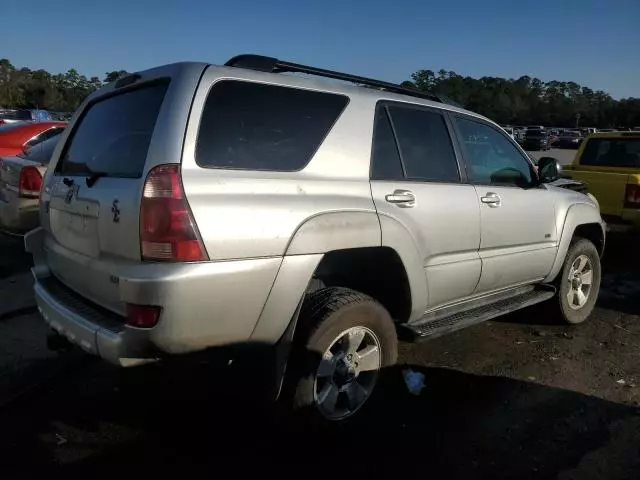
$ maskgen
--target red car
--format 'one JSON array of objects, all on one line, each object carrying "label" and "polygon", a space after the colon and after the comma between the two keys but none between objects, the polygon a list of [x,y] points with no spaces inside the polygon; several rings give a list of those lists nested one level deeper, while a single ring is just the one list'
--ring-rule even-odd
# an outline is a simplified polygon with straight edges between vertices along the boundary
[{"label": "red car", "polygon": [[47,122],[26,122],[6,124],[0,125],[0,156],[14,156],[39,143],[60,134],[66,126],[66,122]]}]

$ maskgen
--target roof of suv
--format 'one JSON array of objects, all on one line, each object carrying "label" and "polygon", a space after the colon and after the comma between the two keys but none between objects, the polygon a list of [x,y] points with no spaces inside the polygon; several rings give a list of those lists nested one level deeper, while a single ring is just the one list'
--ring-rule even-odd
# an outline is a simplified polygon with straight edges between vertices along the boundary
[{"label": "roof of suv", "polygon": [[347,83],[333,83],[318,81],[308,76],[287,75],[288,78],[300,79],[300,86],[311,86],[315,88],[324,89],[331,85],[333,91],[353,95],[369,96],[369,97],[407,102],[472,114],[476,116],[480,116],[461,107],[451,100],[444,96],[426,91],[416,89],[406,88],[399,85],[369,78],[283,61],[270,57],[255,55],[238,55],[225,63],[224,67],[230,67],[234,69],[242,69],[254,72],[263,72],[269,74],[298,73],[354,83],[354,86]]},{"label": "roof of suv", "polygon": [[[202,70],[211,67],[227,72],[231,78],[243,77],[245,71],[247,79],[281,84],[289,86],[325,91],[352,96],[368,97],[374,100],[385,100],[416,104],[468,114],[495,123],[487,118],[458,106],[451,100],[436,94],[407,88],[387,82],[286,62],[267,57],[252,55],[241,55],[231,59],[224,65],[219,65],[201,62],[178,62],[161,66],[129,75],[114,82],[116,89],[135,81],[140,75],[149,72],[154,77],[155,71],[166,73],[167,71]],[[103,88],[91,95],[89,101],[106,93]],[[277,65],[293,66],[291,68],[281,68]],[[327,81],[326,78],[344,81]],[[247,57],[252,61],[246,62]]]}]

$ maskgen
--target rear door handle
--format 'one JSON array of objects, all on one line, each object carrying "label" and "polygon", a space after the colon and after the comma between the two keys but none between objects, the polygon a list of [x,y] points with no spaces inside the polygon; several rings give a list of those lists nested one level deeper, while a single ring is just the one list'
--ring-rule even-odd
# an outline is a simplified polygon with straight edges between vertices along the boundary
[{"label": "rear door handle", "polygon": [[412,191],[406,190],[402,190],[398,189],[391,194],[385,195],[385,200],[390,203],[395,204],[399,207],[404,208],[409,208],[415,206],[415,196]]},{"label": "rear door handle", "polygon": [[488,206],[493,208],[500,207],[501,205],[501,199],[499,195],[493,192],[488,192],[485,196],[481,197],[481,202],[488,205]]}]

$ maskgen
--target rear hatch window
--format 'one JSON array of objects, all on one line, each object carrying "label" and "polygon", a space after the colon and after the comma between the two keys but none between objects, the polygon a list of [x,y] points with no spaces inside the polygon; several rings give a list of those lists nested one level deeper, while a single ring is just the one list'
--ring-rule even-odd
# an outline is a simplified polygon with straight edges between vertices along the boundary
[{"label": "rear hatch window", "polygon": [[640,138],[589,138],[580,159],[580,164],[590,166],[622,167],[625,168],[640,168]]},{"label": "rear hatch window", "polygon": [[99,173],[106,177],[129,178],[140,178],[143,172],[147,153],[158,115],[169,84],[165,82],[146,86],[105,98],[88,107],[78,123],[66,145],[56,169],[58,173],[65,175],[88,175]]}]

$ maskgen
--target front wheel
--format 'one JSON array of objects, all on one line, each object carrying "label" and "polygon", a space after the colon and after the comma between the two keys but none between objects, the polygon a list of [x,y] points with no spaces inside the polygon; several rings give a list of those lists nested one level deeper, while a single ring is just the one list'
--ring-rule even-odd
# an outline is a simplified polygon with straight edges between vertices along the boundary
[{"label": "front wheel", "polygon": [[599,293],[601,278],[601,268],[600,257],[596,248],[592,242],[583,238],[572,241],[561,272],[556,282],[558,290],[558,301],[560,313],[564,321],[571,324],[579,324],[585,321],[593,311]]},{"label": "front wheel", "polygon": [[315,292],[309,296],[301,312],[301,322],[289,371],[292,406],[297,413],[305,413],[319,420],[342,421],[351,417],[361,410],[369,400],[380,381],[384,368],[395,364],[397,357],[397,338],[394,324],[387,310],[373,298],[347,288],[331,287]]}]

